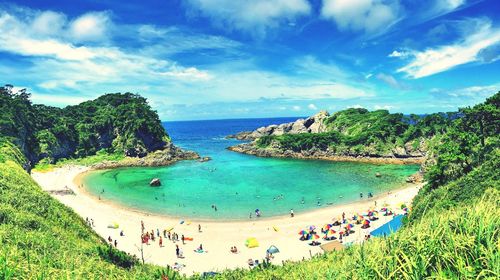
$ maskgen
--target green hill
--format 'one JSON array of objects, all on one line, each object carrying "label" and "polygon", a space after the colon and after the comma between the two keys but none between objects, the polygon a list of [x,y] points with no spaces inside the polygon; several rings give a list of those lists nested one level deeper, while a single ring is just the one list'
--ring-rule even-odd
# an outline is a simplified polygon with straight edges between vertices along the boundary
[{"label": "green hill", "polygon": [[151,110],[145,98],[133,93],[122,93],[106,94],[94,100],[84,102],[78,105],[59,108],[37,104],[33,105],[30,100],[30,94],[23,90],[17,93],[12,92],[12,86],[8,85],[0,88],[0,126],[1,136],[18,146],[28,160],[25,165],[28,169],[40,161],[52,163],[63,158],[77,158],[94,155],[99,151],[104,151],[109,154],[119,154],[123,156],[143,157],[150,152],[162,149],[170,142],[170,138],[164,129],[155,111]]}]

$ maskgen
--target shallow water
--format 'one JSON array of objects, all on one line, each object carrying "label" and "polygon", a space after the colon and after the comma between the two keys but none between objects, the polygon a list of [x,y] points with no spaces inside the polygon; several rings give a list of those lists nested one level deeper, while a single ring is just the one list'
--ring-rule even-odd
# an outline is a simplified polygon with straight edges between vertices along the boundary
[{"label": "shallow water", "polygon": [[[293,119],[255,119],[253,120],[234,120],[171,122],[163,123],[175,144],[187,149],[195,150],[202,156],[209,156],[213,158],[210,162],[183,161],[167,167],[151,168],[122,168],[104,171],[95,171],[84,177],[83,181],[88,191],[103,198],[127,206],[150,212],[184,218],[213,219],[247,219],[258,208],[264,217],[288,214],[293,207],[295,213],[365,199],[369,191],[376,195],[404,185],[405,178],[418,170],[418,165],[377,165],[361,163],[333,162],[314,160],[305,160],[260,158],[228,151],[226,147],[239,143],[235,140],[226,140],[223,136],[245,130],[251,130],[264,125],[295,120]],[[149,187],[149,180],[158,177],[162,183],[162,187]],[[382,174],[381,178],[374,177],[377,172]],[[365,195],[360,199],[360,192]],[[216,205],[217,211],[211,206]]]}]

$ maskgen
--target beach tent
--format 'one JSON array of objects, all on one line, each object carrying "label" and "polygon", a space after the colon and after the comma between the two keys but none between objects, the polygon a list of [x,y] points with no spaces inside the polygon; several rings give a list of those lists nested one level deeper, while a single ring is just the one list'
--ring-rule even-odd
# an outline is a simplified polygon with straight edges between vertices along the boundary
[{"label": "beach tent", "polygon": [[337,251],[342,250],[344,248],[342,244],[338,241],[332,241],[319,246],[321,247],[319,248],[324,249],[322,250],[326,252]]},{"label": "beach tent", "polygon": [[256,238],[252,237],[250,238],[248,238],[245,243],[245,246],[249,248],[254,248],[259,246],[259,243]]},{"label": "beach tent", "polygon": [[267,249],[267,251],[268,253],[275,254],[280,252],[278,248],[276,246],[272,245]]}]

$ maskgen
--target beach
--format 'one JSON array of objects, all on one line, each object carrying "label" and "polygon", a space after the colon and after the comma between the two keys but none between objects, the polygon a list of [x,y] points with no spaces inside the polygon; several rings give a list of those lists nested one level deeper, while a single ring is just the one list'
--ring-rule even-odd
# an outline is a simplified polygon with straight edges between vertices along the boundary
[{"label": "beach", "polygon": [[[176,262],[184,265],[180,272],[189,276],[195,272],[218,271],[228,268],[248,268],[247,259],[261,260],[265,257],[266,249],[273,244],[281,251],[275,255],[271,262],[278,265],[287,260],[301,260],[323,252],[319,246],[308,246],[309,241],[300,241],[298,232],[313,224],[318,228],[339,218],[344,211],[347,218],[357,213],[363,213],[372,208],[388,207],[397,213],[401,213],[400,204],[410,205],[422,184],[407,184],[399,189],[370,199],[364,198],[356,202],[344,205],[325,207],[303,213],[295,212],[295,217],[285,216],[266,218],[255,218],[244,221],[223,222],[219,221],[201,221],[186,218],[183,224],[176,218],[139,212],[93,196],[80,187],[79,177],[90,168],[79,166],[67,166],[47,172],[33,172],[32,177],[46,191],[52,191],[51,195],[72,209],[84,219],[88,218],[94,220],[94,230],[105,239],[117,240],[117,248],[124,251],[144,258],[145,262],[164,266],[169,265],[173,266]],[[163,237],[163,230],[172,228],[171,233],[175,232],[180,236],[191,237],[194,241],[187,241],[184,245],[181,240],[175,243],[167,239],[163,239],[163,247],[159,246],[157,236],[155,242],[141,246],[141,220],[144,224],[146,231],[158,230]],[[393,217],[379,215],[379,220],[372,222],[370,229],[362,230],[358,224],[353,228],[356,232],[343,239],[344,243],[355,243],[362,242],[366,234],[389,221]],[[253,248],[245,248],[245,240],[250,237],[258,239],[259,247]],[[175,245],[182,249],[184,258],[176,258]],[[205,253],[198,253],[193,251],[202,243]],[[235,254],[230,252],[231,246],[237,246],[239,253]],[[109,228],[108,225],[116,223],[120,225],[118,229]],[[73,190],[74,194],[66,192],[53,192],[67,189]],[[123,229],[124,236],[119,235]],[[324,244],[328,241],[318,240]],[[201,233],[197,228],[201,225]]]}]

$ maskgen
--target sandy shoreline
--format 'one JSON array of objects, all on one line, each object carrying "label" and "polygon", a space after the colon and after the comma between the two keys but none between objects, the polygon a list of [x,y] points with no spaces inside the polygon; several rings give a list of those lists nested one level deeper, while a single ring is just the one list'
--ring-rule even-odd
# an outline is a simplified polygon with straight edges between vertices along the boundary
[{"label": "sandy shoreline", "polygon": [[[396,210],[402,202],[409,205],[422,184],[409,184],[405,187],[370,199],[364,199],[351,204],[327,207],[303,213],[297,212],[294,218],[287,216],[241,221],[212,221],[189,219],[181,225],[178,218],[157,215],[124,208],[114,203],[99,200],[79,187],[78,179],[90,168],[78,166],[69,166],[42,173],[33,172],[32,176],[45,191],[62,190],[66,187],[74,191],[75,195],[64,195],[52,194],[52,196],[71,208],[83,218],[93,218],[95,226],[94,230],[105,239],[109,237],[118,241],[118,249],[140,256],[141,239],[141,219],[144,223],[147,231],[159,229],[161,233],[164,229],[173,227],[172,232],[188,237],[192,237],[195,241],[187,241],[183,246],[182,241],[174,243],[169,240],[163,240],[163,247],[159,247],[158,241],[143,246],[145,261],[159,265],[173,265],[176,261],[186,266],[180,271],[190,276],[194,272],[216,271],[227,268],[248,267],[247,262],[249,258],[262,260],[268,247],[273,244],[280,249],[280,253],[276,254],[272,262],[278,264],[285,260],[300,260],[322,252],[321,248],[310,246],[298,239],[298,231],[310,225],[320,227],[345,213],[347,218],[356,213],[361,213],[374,206],[375,200],[379,208],[386,205]],[[346,242],[361,242],[365,234],[390,220],[393,216],[385,217],[380,215],[380,220],[373,222],[371,228],[363,231],[357,224],[354,229],[356,232],[345,239]],[[260,247],[248,249],[244,245],[247,237],[255,237],[260,243]],[[183,250],[185,259],[176,259],[175,250],[176,243]],[[202,244],[207,253],[197,253],[192,251]],[[106,226],[116,221],[120,225],[119,229],[111,229]],[[240,252],[236,254],[229,253],[231,246],[236,246]],[[120,230],[124,230],[125,236],[119,236]],[[201,224],[202,232],[198,232],[198,224]]]}]

